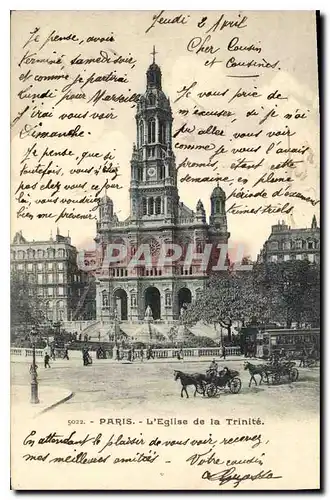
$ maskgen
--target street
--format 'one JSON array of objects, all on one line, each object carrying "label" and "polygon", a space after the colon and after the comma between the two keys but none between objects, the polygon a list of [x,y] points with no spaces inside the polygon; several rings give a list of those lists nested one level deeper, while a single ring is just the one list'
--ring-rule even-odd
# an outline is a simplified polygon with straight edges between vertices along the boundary
[{"label": "street", "polygon": [[[234,416],[271,415],[280,418],[296,415],[298,420],[302,420],[317,416],[319,412],[319,368],[299,369],[299,380],[290,384],[285,377],[280,385],[265,385],[248,387],[250,377],[248,372],[244,370],[244,358],[219,362],[220,367],[227,366],[240,372],[242,387],[239,394],[232,394],[227,391],[221,391],[220,397],[210,398],[204,397],[198,394],[193,398],[194,388],[188,386],[189,399],[180,397],[181,383],[174,380],[174,370],[180,370],[188,373],[205,372],[211,362],[206,360],[177,362],[173,361],[159,362],[137,361],[132,364],[125,364],[104,360],[96,360],[92,365],[84,367],[80,360],[57,360],[51,363],[51,369],[46,369],[39,363],[38,377],[40,394],[50,386],[56,386],[71,390],[75,394],[70,400],[53,409],[52,413],[110,410],[117,411],[156,411],[170,416],[185,411],[197,410],[198,414],[219,411],[230,415],[235,412]],[[11,363],[12,384],[29,386],[28,363]]]}]

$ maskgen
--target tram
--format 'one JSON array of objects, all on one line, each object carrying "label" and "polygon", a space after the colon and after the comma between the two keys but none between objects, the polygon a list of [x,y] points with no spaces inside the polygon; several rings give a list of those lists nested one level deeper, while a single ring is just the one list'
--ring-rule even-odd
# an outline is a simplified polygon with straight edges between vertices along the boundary
[{"label": "tram", "polygon": [[259,351],[256,356],[267,357],[284,349],[285,353],[292,356],[301,352],[304,347],[307,351],[313,349],[320,354],[320,328],[310,328],[308,329],[269,329],[258,334],[259,339],[257,351]]}]

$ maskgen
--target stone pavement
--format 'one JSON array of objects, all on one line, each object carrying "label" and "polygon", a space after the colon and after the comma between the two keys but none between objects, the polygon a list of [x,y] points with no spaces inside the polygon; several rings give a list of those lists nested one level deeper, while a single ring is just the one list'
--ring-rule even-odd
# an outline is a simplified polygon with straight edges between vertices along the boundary
[{"label": "stone pavement", "polygon": [[[177,358],[173,357],[151,359],[149,360],[144,359],[143,363],[149,364],[156,363],[175,363],[182,364],[185,362],[199,362],[203,361],[210,362],[214,359],[214,356],[204,356],[200,357],[185,357],[184,360],[178,360]],[[76,366],[82,365],[82,357],[71,357],[69,361],[58,358],[55,361],[51,360],[50,361],[51,366],[66,366],[69,364]],[[93,364],[99,365],[100,364],[113,364],[111,363],[120,364],[125,364],[129,362],[127,360],[117,361],[111,358],[112,359],[93,359]],[[223,363],[229,361],[238,361],[246,359],[244,356],[239,356],[227,356],[225,360],[223,358],[215,357],[216,361]],[[11,356],[11,363],[27,363],[31,364],[31,358],[22,356]],[[39,368],[43,368],[43,358],[37,358],[36,362]],[[140,359],[136,359],[133,364],[141,364]],[[256,362],[257,358],[254,359]]]},{"label": "stone pavement", "polygon": [[54,408],[58,405],[67,401],[73,396],[73,392],[65,388],[61,387],[39,386],[39,404],[30,404],[30,396],[31,392],[30,385],[11,385],[11,406],[12,418],[15,418],[15,415],[20,415],[24,414],[27,418],[33,418],[45,412]]}]

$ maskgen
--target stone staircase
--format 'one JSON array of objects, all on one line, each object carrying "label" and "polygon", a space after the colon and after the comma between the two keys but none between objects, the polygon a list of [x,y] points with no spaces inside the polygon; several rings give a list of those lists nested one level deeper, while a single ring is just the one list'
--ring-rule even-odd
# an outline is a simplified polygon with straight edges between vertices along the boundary
[{"label": "stone staircase", "polygon": [[216,331],[213,326],[200,322],[195,325],[188,328],[194,335],[199,336],[203,336],[208,337],[214,340],[219,337],[219,333],[217,329]]}]

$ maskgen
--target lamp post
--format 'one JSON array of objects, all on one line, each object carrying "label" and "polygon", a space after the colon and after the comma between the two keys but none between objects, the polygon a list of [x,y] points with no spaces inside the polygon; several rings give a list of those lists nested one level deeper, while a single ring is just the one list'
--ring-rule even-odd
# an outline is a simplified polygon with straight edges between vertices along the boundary
[{"label": "lamp post", "polygon": [[31,404],[39,404],[38,391],[37,369],[36,360],[36,342],[38,334],[37,333],[35,329],[32,329],[30,333],[30,340],[31,338],[33,356],[32,360],[32,364],[30,368],[31,380],[31,401],[30,399]]}]

